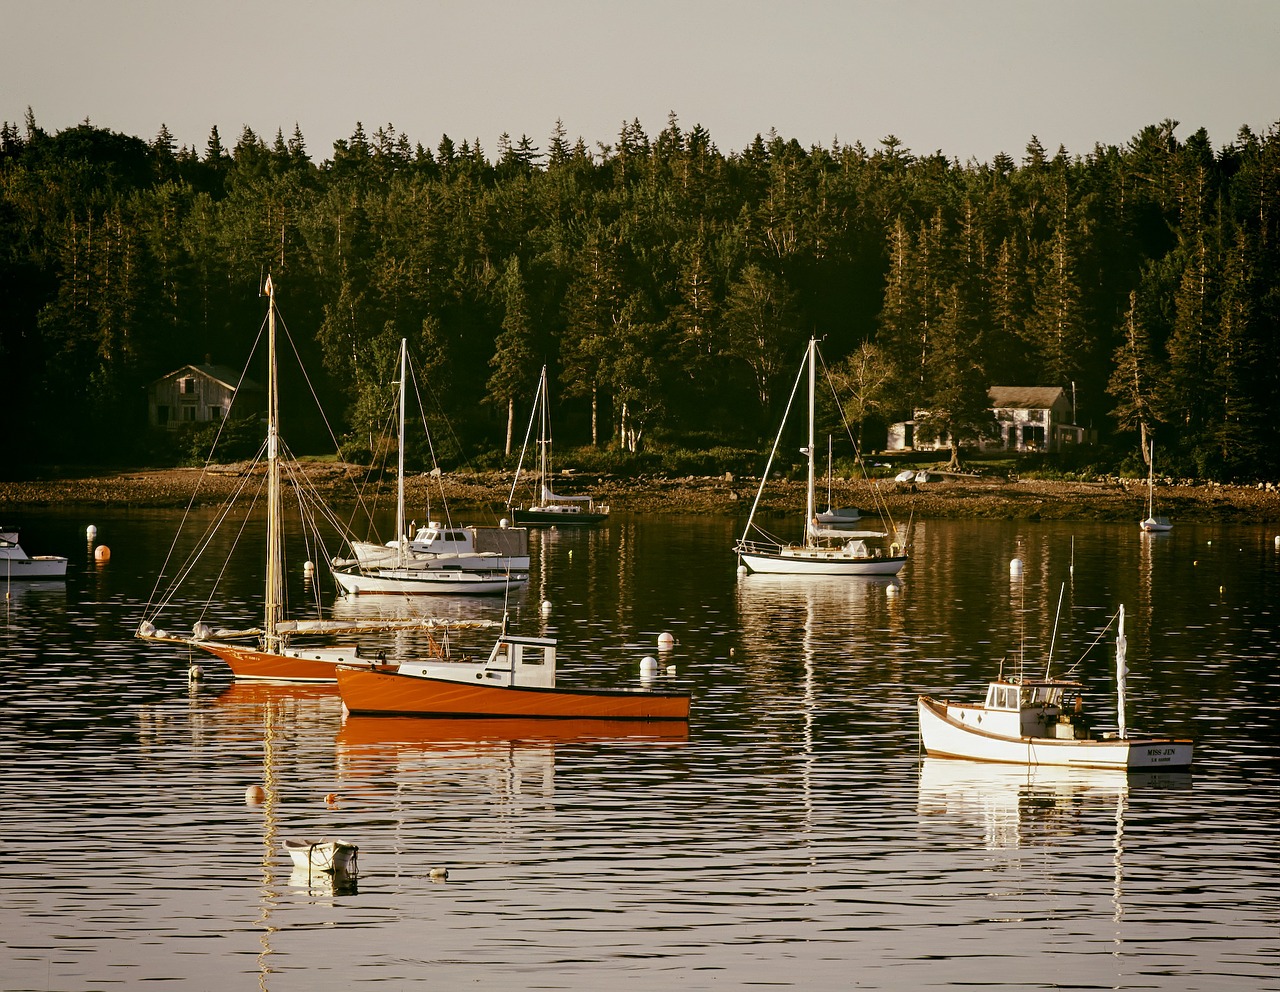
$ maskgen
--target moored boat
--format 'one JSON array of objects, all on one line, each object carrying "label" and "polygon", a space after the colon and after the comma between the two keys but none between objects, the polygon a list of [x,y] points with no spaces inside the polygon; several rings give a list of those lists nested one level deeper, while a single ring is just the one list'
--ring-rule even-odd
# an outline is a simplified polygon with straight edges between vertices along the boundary
[{"label": "moored boat", "polygon": [[1169,517],[1155,514],[1154,501],[1154,442],[1152,440],[1149,451],[1148,508],[1148,516],[1139,523],[1140,529],[1146,532],[1161,533],[1171,531],[1173,526]]},{"label": "moored boat", "polygon": [[15,527],[0,527],[0,580],[48,580],[65,578],[68,561],[66,557],[47,555],[33,557],[28,555],[19,543],[20,530]]},{"label": "moored boat", "polygon": [[[814,435],[818,352],[816,340],[811,339],[795,383],[787,409],[789,413],[803,374],[808,371],[808,436],[804,451],[807,457],[807,497],[802,536],[800,542],[786,543],[761,529],[755,518],[787,420],[785,414],[744,531],[734,547],[741,566],[750,572],[793,575],[896,576],[908,560],[905,535],[888,520],[886,529],[854,529],[861,521],[860,511],[844,511],[844,519],[828,504],[825,523],[816,509]],[[881,519],[886,520],[888,512],[880,508]]]},{"label": "moored boat", "polygon": [[[430,634],[444,630],[492,625],[489,621],[385,618],[366,622],[326,620],[322,617],[286,619],[282,461],[287,448],[279,433],[279,378],[277,365],[275,288],[269,275],[264,288],[268,300],[266,337],[268,374],[266,434],[259,458],[265,457],[266,509],[265,572],[262,625],[240,629],[217,627],[200,619],[191,625],[189,634],[174,633],[161,626],[160,615],[208,545],[216,525],[206,532],[191,558],[180,567],[171,587],[150,604],[135,633],[140,639],[179,644],[223,659],[237,679],[314,683],[335,683],[337,664],[354,665],[364,663],[358,646],[299,646],[296,639],[312,637],[328,640],[360,633],[417,630]],[[310,530],[314,546],[324,548],[316,519],[329,511],[317,495],[306,491],[299,472],[290,472],[305,528]],[[230,502],[218,515],[218,524],[226,521],[231,514]]]},{"label": "moored boat", "polygon": [[290,856],[296,869],[309,872],[320,872],[336,875],[351,875],[356,873],[357,867],[358,846],[340,839],[326,839],[318,841],[286,839],[282,842],[284,849]]},{"label": "moored boat", "polygon": [[920,737],[925,752],[929,755],[1025,765],[1046,765],[1133,770],[1186,768],[1192,764],[1193,740],[1173,736],[1129,733],[1125,719],[1126,640],[1124,633],[1124,607],[1119,608],[1116,656],[1117,682],[1117,730],[1098,732],[1084,704],[1084,685],[1074,681],[1048,678],[999,677],[990,683],[983,703],[968,706],[921,695],[917,701]]},{"label": "moored boat", "polygon": [[525,717],[586,720],[688,720],[691,693],[651,689],[646,687],[609,689],[567,688],[557,684],[555,640],[502,633],[486,657],[455,659],[443,657],[362,667],[338,666],[337,680],[345,714],[354,715],[482,717]]},{"label": "moored boat", "polygon": [[[547,368],[543,366],[528,429],[508,500],[509,513],[514,524],[524,526],[589,526],[601,523],[609,517],[610,507],[596,502],[590,494],[556,494],[551,487],[552,474],[551,433]],[[515,500],[524,459],[535,421],[538,425],[538,492],[529,505],[516,505]]]}]

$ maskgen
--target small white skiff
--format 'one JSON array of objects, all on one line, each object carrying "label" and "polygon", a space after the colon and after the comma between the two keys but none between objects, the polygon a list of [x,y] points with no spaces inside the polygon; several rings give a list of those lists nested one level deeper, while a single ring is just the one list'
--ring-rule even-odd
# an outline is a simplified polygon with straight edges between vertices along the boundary
[{"label": "small white skiff", "polygon": [[358,846],[339,839],[327,839],[318,841],[285,839],[282,844],[291,857],[296,869],[311,872],[323,872],[335,875],[351,875],[357,872]]}]

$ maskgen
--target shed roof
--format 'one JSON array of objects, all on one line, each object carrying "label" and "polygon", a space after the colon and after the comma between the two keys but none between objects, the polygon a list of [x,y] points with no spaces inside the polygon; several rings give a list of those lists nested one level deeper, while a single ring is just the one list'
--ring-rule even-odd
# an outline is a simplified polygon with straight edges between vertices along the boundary
[{"label": "shed roof", "polygon": [[[240,372],[229,366],[205,363],[207,364],[189,364],[154,381],[153,384],[186,375],[192,372],[213,380],[230,390],[235,390],[240,379]],[[240,384],[240,390],[261,391],[263,387],[252,379],[246,378]]]},{"label": "shed roof", "polygon": [[989,388],[988,397],[993,408],[1040,409],[1050,409],[1066,398],[1062,387],[1037,386],[994,386]]}]

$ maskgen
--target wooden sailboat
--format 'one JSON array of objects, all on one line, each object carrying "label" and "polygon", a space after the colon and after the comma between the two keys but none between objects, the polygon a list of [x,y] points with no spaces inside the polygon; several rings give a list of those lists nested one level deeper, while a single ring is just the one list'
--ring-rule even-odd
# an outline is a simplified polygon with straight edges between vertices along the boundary
[{"label": "wooden sailboat", "polygon": [[267,391],[267,424],[265,445],[267,514],[266,527],[264,608],[262,626],[242,629],[217,628],[201,620],[192,625],[190,635],[173,634],[158,625],[160,613],[176,589],[171,589],[158,605],[151,604],[135,635],[141,639],[185,645],[223,659],[237,679],[330,683],[336,682],[335,668],[340,663],[352,665],[366,664],[358,646],[297,646],[293,639],[306,636],[330,638],[374,631],[405,630],[435,631],[450,628],[493,626],[491,622],[423,618],[364,621],[327,620],[322,618],[290,620],[285,617],[284,532],[282,517],[281,439],[279,435],[279,400],[276,343],[276,308],[273,283],[269,275],[264,289],[268,298],[267,337],[268,386]]},{"label": "wooden sailboat", "polygon": [[1142,530],[1148,532],[1166,532],[1171,530],[1173,525],[1168,516],[1157,516],[1154,512],[1154,442],[1152,440],[1149,451],[1148,507],[1148,515],[1139,525]]},{"label": "wooden sailboat", "polygon": [[808,462],[806,506],[802,540],[797,543],[785,543],[766,533],[755,524],[755,516],[787,419],[785,414],[745,529],[734,549],[742,566],[748,571],[773,574],[858,576],[889,576],[898,574],[908,559],[904,539],[895,530],[861,530],[823,526],[817,517],[815,494],[815,461],[814,452],[817,343],[811,338],[788,404],[789,413],[806,368],[808,372],[808,438],[805,450]]},{"label": "wooden sailboat", "polygon": [[523,568],[511,567],[510,559],[495,553],[450,554],[441,555],[431,552],[416,553],[410,546],[407,538],[404,482],[405,426],[405,393],[408,368],[406,340],[402,339],[399,368],[398,437],[396,525],[397,540],[389,545],[371,545],[351,542],[357,560],[345,563],[332,562],[334,579],[345,595],[500,594],[528,579],[528,555],[523,555]]},{"label": "wooden sailboat", "polygon": [[[511,518],[515,524],[527,526],[584,526],[597,524],[609,518],[610,507],[596,503],[591,495],[564,495],[553,492],[551,485],[552,471],[550,414],[547,369],[543,366],[528,429],[508,501]],[[535,421],[538,426],[538,494],[529,506],[515,506],[515,496],[520,480],[521,470]]]}]

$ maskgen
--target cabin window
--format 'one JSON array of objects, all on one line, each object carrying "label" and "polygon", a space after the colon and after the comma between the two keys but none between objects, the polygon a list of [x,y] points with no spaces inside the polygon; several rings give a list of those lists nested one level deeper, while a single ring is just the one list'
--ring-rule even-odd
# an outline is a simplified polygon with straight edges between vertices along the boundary
[{"label": "cabin window", "polygon": [[182,394],[193,394],[195,391],[195,382],[193,377],[185,377],[179,380],[179,392]]}]

